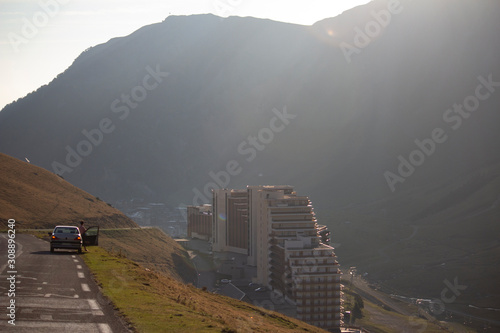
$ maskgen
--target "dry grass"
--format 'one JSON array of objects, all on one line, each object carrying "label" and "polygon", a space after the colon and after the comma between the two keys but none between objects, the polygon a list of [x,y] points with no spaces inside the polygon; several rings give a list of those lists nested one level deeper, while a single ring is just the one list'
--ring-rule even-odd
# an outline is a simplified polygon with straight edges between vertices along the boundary
[{"label": "dry grass", "polygon": [[9,219],[15,219],[17,227],[21,229],[40,228],[50,228],[58,224],[69,224],[76,225],[80,219],[86,220],[89,225],[97,225],[108,228],[119,227],[138,227],[135,223],[120,212],[92,195],[72,185],[58,176],[44,169],[19,160],[0,153],[0,220],[4,222]]},{"label": "dry grass", "polygon": [[152,269],[186,283],[191,283],[196,280],[196,272],[192,264],[186,251],[175,241],[158,228],[146,228],[144,229],[132,229],[102,230],[100,233],[100,246],[112,253],[120,254],[147,268]]},{"label": "dry grass", "polygon": [[155,272],[116,254],[111,254],[100,247],[88,253],[83,257],[102,288],[104,293],[137,331],[142,332],[269,332],[277,333],[282,332],[326,332],[318,328],[275,312],[270,311],[236,300],[197,289],[190,285],[183,284],[174,279]]}]

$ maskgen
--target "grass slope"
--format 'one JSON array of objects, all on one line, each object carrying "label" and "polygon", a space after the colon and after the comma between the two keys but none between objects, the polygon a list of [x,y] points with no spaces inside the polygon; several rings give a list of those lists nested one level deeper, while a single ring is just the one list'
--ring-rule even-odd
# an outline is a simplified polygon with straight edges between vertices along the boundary
[{"label": "grass slope", "polygon": [[176,242],[162,231],[156,228],[145,228],[141,229],[130,229],[102,230],[100,234],[100,245],[109,252],[120,254],[147,268],[163,273],[179,281],[187,283],[192,283],[196,278],[196,272],[192,264],[186,251]]},{"label": "grass slope", "polygon": [[58,224],[70,224],[75,225],[83,218],[90,225],[98,225],[105,228],[122,227],[138,227],[135,223],[120,212],[92,195],[72,185],[63,179],[44,169],[0,153],[0,220],[15,219],[19,228],[27,229],[32,228],[51,228]]},{"label": "grass slope", "polygon": [[251,332],[326,332],[320,329],[297,320],[236,300],[197,289],[191,285],[182,284],[175,279],[148,269],[128,259],[100,248],[92,248],[91,252],[87,253],[84,258],[101,287],[105,296],[109,298],[115,306],[133,326],[139,332]]}]

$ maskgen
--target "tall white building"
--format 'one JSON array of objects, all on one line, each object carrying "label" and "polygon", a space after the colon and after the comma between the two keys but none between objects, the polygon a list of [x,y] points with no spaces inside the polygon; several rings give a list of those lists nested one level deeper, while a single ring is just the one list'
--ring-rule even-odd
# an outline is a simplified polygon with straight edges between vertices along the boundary
[{"label": "tall white building", "polygon": [[236,223],[249,229],[241,232],[246,232],[248,239],[248,264],[257,267],[257,275],[253,280],[278,292],[297,305],[297,318],[327,330],[338,330],[342,323],[342,294],[340,280],[341,273],[333,248],[326,244],[328,233],[327,227],[318,225],[311,202],[307,196],[297,196],[292,186],[248,186],[246,190],[247,196],[241,191],[237,191],[239,209],[246,213],[242,215],[246,218],[247,224],[229,220],[219,219],[218,214],[228,214],[228,199],[231,195],[231,190],[214,190],[213,251],[228,249],[227,245],[235,235],[228,237],[228,225]]}]

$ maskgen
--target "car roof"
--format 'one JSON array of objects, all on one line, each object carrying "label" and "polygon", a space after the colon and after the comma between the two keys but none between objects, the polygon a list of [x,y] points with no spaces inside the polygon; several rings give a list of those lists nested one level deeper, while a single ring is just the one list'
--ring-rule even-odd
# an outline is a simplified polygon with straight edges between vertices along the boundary
[{"label": "car roof", "polygon": [[57,228],[79,228],[75,226],[60,225],[54,227]]}]

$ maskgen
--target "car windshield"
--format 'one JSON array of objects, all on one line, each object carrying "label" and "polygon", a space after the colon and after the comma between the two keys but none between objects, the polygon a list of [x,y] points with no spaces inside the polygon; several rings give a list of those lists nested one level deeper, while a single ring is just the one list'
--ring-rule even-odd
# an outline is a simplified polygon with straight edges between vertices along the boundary
[{"label": "car windshield", "polygon": [[72,234],[76,234],[78,233],[78,229],[77,228],[61,227],[57,227],[56,229],[55,227],[54,233],[61,233]]}]

